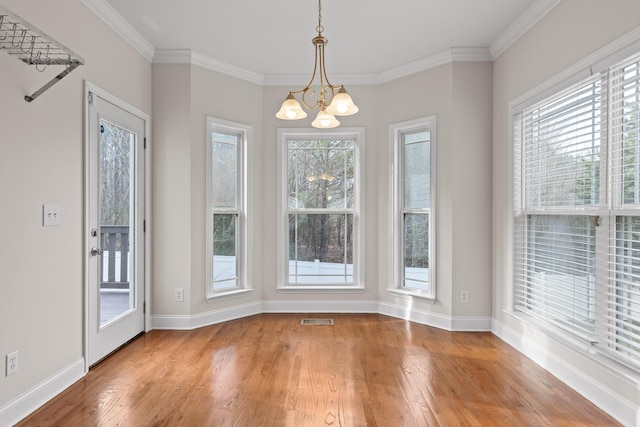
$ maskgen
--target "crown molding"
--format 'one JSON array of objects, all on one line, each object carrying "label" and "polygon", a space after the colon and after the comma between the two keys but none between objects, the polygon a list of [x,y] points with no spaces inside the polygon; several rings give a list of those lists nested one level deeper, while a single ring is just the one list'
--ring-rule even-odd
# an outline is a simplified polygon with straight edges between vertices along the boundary
[{"label": "crown molding", "polygon": [[[488,48],[452,48],[429,57],[379,74],[347,75],[333,75],[332,80],[343,84],[362,85],[383,83],[453,62],[490,62],[492,59]],[[187,49],[179,50],[157,50],[153,58],[153,64],[189,64],[196,65],[260,85],[278,86],[299,85],[306,85],[309,81],[309,75],[261,75],[214,59]]]},{"label": "crown molding", "polygon": [[[229,64],[187,49],[177,50],[157,50],[130,24],[104,0],[80,0],[84,4],[149,61],[155,64],[192,64],[260,85],[303,85],[308,83],[308,75],[263,75]],[[562,0],[536,0],[533,4],[504,32],[487,48],[452,48],[420,60],[376,74],[346,75],[334,75],[333,79],[344,84],[380,84],[453,62],[493,61]]]},{"label": "crown molding", "polygon": [[264,85],[264,76],[260,74],[223,62],[197,52],[192,52],[192,64],[208,69],[232,76],[246,81],[260,85]]},{"label": "crown molding", "polygon": [[154,64],[192,64],[192,51],[189,49],[169,49],[167,50],[156,50],[153,57],[151,62]]},{"label": "crown molding", "polygon": [[452,48],[434,55],[379,74],[378,76],[377,83],[383,83],[443,65],[454,62],[479,62],[492,61],[489,48]]},{"label": "crown molding", "polygon": [[107,24],[111,28],[149,61],[150,63],[154,55],[155,49],[145,38],[114,9],[105,0],[80,0],[86,6]]},{"label": "crown molding", "polygon": [[491,44],[490,49],[492,60],[496,59],[541,19],[562,1],[560,0],[537,0],[521,15]]},{"label": "crown molding", "polygon": [[249,71],[229,64],[188,49],[175,49],[171,50],[156,50],[152,62],[154,64],[187,64],[199,66],[203,68],[222,73],[243,80],[260,85],[264,85],[264,77],[260,74]]},{"label": "crown molding", "polygon": [[[331,82],[335,84],[339,83],[341,85],[358,85],[377,84],[379,83],[378,76],[374,74],[331,74]],[[292,85],[297,86],[303,86],[309,83],[310,74],[304,75],[265,75],[263,83],[264,85],[273,86],[288,86]]]}]

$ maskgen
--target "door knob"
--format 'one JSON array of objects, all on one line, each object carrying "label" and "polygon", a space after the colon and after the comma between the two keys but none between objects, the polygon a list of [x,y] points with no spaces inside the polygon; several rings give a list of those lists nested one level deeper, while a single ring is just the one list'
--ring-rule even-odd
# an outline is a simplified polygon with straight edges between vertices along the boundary
[{"label": "door knob", "polygon": [[92,247],[90,252],[92,256],[102,255],[103,254],[103,250],[100,248]]}]

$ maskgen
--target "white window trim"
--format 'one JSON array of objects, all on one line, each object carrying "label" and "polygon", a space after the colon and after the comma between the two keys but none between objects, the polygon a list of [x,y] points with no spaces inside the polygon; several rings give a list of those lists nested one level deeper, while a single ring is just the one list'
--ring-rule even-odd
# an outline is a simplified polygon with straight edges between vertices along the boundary
[{"label": "white window trim", "polygon": [[[206,225],[206,246],[205,250],[206,264],[205,294],[207,301],[251,291],[252,287],[249,280],[250,274],[250,265],[248,240],[251,228],[249,199],[251,201],[248,184],[251,180],[251,171],[248,152],[249,143],[252,139],[253,130],[252,126],[213,117],[207,116],[206,121]],[[212,170],[211,159],[212,130],[222,133],[240,134],[239,160],[238,183],[238,209],[239,213],[237,229],[238,237],[237,259],[238,265],[238,286],[221,290],[213,290],[213,286],[210,282],[213,272],[213,225],[211,219],[211,174]]]},{"label": "white window trim", "polygon": [[[437,262],[436,240],[437,218],[436,214],[437,194],[436,170],[437,144],[437,124],[436,115],[397,123],[389,125],[389,135],[390,181],[390,220],[389,239],[391,249],[389,287],[386,291],[402,296],[413,296],[435,303],[437,294],[436,270]],[[402,134],[427,128],[430,132],[430,197],[431,203],[429,224],[429,276],[430,290],[426,292],[415,289],[403,288],[402,262],[401,258],[403,253],[402,242],[402,217],[400,208],[402,201],[402,174],[403,170],[401,148]]]},{"label": "white window trim", "polygon": [[[364,270],[365,224],[363,212],[364,202],[364,161],[365,131],[363,127],[345,127],[319,131],[314,128],[277,128],[277,135],[277,267],[277,288],[279,292],[304,292],[308,291],[317,292],[354,292],[365,288]],[[287,165],[287,140],[293,138],[342,138],[355,140],[355,212],[353,222],[354,229],[353,242],[353,269],[354,285],[339,286],[334,284],[325,286],[312,285],[308,286],[288,284],[287,266],[288,258],[288,220],[287,215],[288,197],[286,169]]]}]

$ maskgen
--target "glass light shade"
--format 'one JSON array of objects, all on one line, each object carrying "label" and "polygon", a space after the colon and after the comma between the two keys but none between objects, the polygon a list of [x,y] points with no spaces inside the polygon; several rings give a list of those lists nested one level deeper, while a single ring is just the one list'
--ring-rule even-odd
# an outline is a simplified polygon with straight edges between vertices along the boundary
[{"label": "glass light shade", "polygon": [[358,107],[353,103],[352,99],[342,86],[336,95],[333,98],[330,104],[325,110],[330,114],[340,116],[345,116],[354,114],[359,111]]},{"label": "glass light shade", "polygon": [[340,123],[333,115],[329,114],[324,110],[320,110],[318,114],[315,119],[312,123],[312,126],[316,128],[334,128],[340,125]]},{"label": "glass light shade", "polygon": [[302,108],[298,101],[294,97],[291,93],[290,93],[282,104],[280,110],[276,113],[276,117],[280,119],[289,120],[295,120],[304,118],[308,115]]}]

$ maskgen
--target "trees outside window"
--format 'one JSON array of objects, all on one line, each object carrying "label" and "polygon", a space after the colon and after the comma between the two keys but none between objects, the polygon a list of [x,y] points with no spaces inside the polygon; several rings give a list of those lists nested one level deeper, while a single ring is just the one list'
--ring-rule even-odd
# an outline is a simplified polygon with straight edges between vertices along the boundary
[{"label": "trees outside window", "polygon": [[279,131],[279,206],[280,226],[279,230],[280,248],[280,287],[359,287],[359,262],[358,262],[361,220],[360,215],[360,163],[363,134],[361,130],[354,131],[322,132],[292,129]]},{"label": "trees outside window", "polygon": [[248,237],[246,172],[247,157],[246,159],[247,146],[251,128],[247,126],[219,119],[208,117],[207,122],[207,279],[206,285],[208,298],[247,288],[247,241]]},{"label": "trees outside window", "polygon": [[435,212],[433,205],[435,190],[435,139],[436,117],[431,117],[390,125],[391,156],[393,160],[392,177],[392,195],[391,208],[392,232],[390,238],[393,244],[392,269],[391,267],[393,289],[431,299],[435,298],[434,248],[435,240],[434,232]]}]

